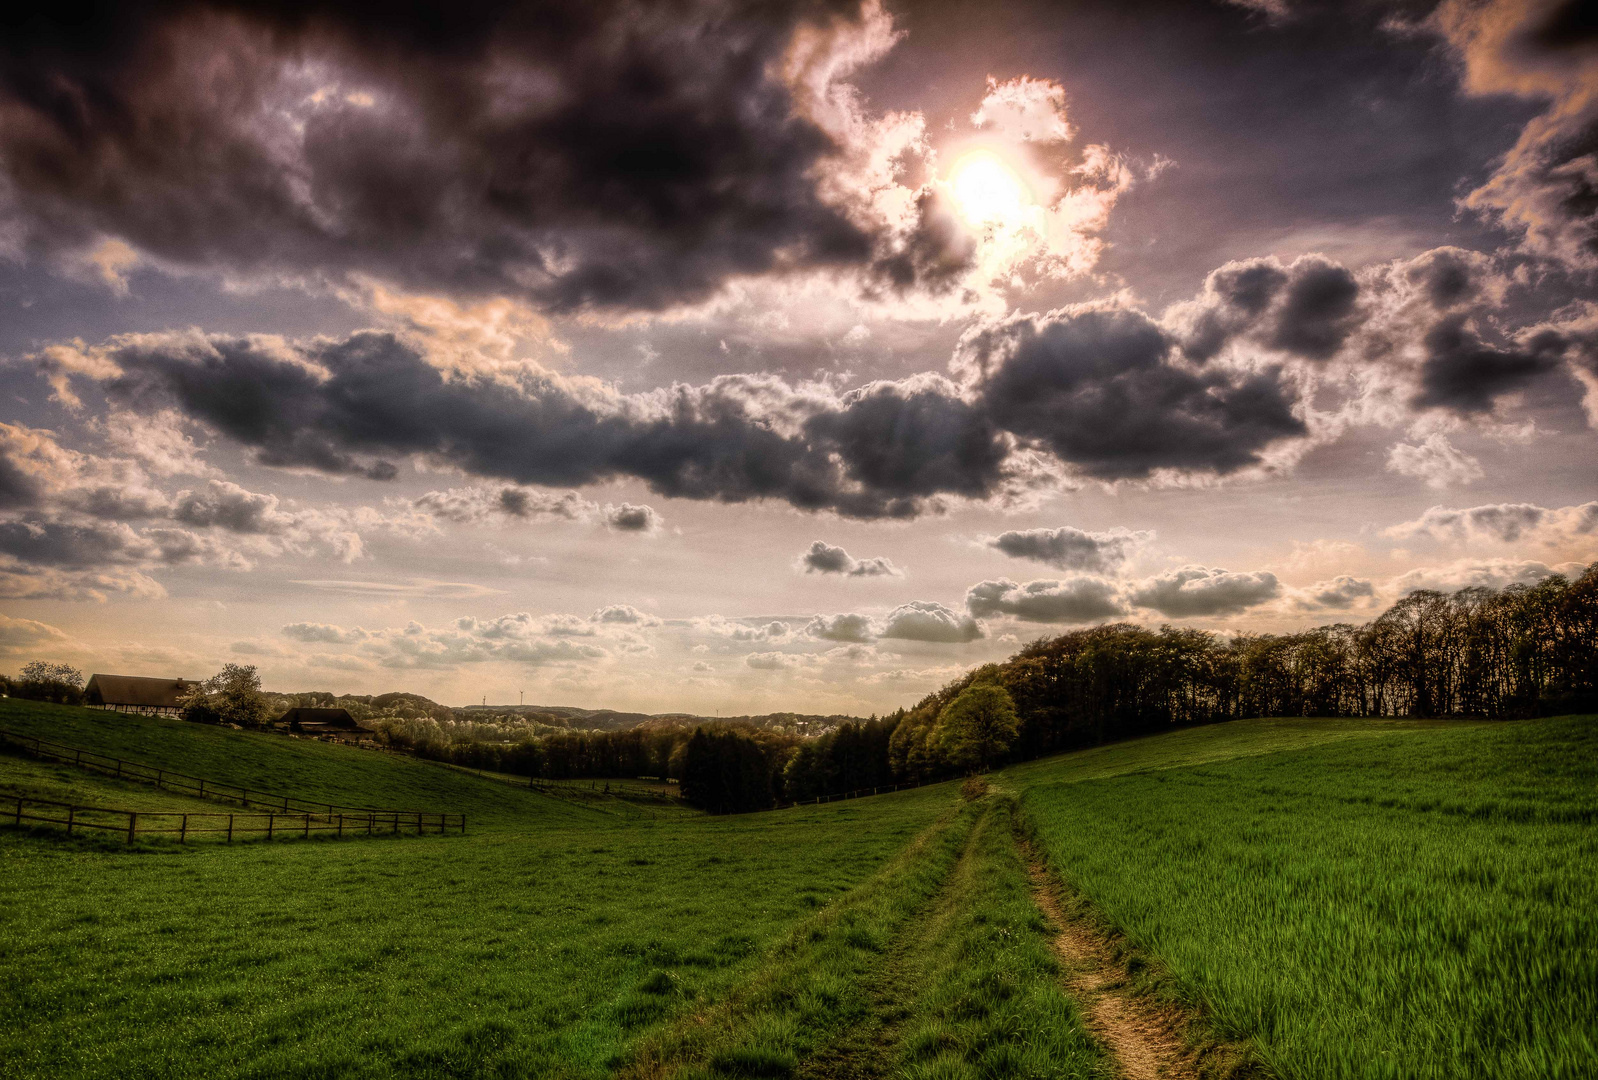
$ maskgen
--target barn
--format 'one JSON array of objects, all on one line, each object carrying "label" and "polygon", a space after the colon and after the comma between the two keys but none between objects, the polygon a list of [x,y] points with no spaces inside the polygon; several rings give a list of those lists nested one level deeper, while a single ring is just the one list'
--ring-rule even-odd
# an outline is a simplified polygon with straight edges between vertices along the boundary
[{"label": "barn", "polygon": [[294,707],[286,711],[278,720],[292,731],[308,734],[330,734],[361,731],[360,727],[345,708]]},{"label": "barn", "polygon": [[181,713],[183,698],[196,684],[184,679],[159,678],[102,674],[93,674],[85,690],[85,701],[88,706],[113,711],[153,715],[177,716]]}]

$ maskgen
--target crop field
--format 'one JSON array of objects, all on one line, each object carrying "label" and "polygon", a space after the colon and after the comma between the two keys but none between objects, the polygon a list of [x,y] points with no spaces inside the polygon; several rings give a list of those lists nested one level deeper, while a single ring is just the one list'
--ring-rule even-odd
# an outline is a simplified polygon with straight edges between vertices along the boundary
[{"label": "crop field", "polygon": [[[954,783],[823,805],[719,818],[604,799],[563,799],[404,757],[307,740],[0,701],[0,726],[224,780],[340,801],[468,814],[467,835],[176,845],[0,829],[0,1076],[8,1077],[554,1077],[974,1080],[1059,1077],[1111,1080],[1120,1066],[1072,991],[1026,860],[1040,858],[1063,889],[1069,917],[1119,943],[1129,997],[1195,1016],[1190,1039],[1231,1044],[1248,1075],[1285,1077],[1579,1077],[1598,1071],[1598,840],[1598,723],[1581,717],[1504,724],[1313,720],[1247,721],[1177,732],[1008,768],[973,802]],[[139,808],[218,805],[48,762],[0,754],[0,790]]]}]

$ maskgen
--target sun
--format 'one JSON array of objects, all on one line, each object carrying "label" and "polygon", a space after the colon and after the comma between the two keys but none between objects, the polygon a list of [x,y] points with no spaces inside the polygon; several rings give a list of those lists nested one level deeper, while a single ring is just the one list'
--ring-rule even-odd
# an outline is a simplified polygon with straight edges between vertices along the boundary
[{"label": "sun", "polygon": [[1022,177],[999,157],[988,150],[974,150],[958,158],[950,172],[949,186],[961,214],[973,225],[1007,225],[1017,223],[1035,203],[1031,192]]}]

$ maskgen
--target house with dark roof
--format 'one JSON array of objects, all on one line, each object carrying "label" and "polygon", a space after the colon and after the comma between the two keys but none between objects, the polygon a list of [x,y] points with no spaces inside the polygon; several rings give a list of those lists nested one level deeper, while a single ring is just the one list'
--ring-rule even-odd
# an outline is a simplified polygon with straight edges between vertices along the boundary
[{"label": "house with dark roof", "polygon": [[85,703],[90,707],[114,711],[153,715],[177,716],[181,713],[183,698],[196,684],[187,680],[101,674],[92,675],[85,690]]},{"label": "house with dark roof", "polygon": [[360,727],[345,708],[296,707],[287,710],[277,721],[287,726],[289,730],[306,734],[335,734],[361,731]]}]

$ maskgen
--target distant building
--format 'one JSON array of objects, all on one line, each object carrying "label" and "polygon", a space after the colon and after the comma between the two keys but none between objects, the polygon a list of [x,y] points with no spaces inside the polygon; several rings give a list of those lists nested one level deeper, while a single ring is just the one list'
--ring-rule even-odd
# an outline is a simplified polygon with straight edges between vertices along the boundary
[{"label": "distant building", "polygon": [[196,685],[186,680],[100,674],[92,675],[85,689],[85,702],[89,707],[149,715],[177,716],[181,713],[183,697]]},{"label": "distant building", "polygon": [[360,727],[345,708],[294,707],[288,710],[279,718],[279,722],[288,726],[290,730],[310,734],[332,734],[361,731]]}]

